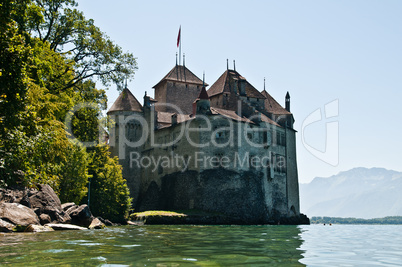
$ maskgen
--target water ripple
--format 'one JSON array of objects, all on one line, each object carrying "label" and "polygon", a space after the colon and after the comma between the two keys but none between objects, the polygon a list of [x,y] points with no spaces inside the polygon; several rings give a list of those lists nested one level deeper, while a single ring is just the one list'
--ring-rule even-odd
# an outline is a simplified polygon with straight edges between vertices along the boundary
[{"label": "water ripple", "polygon": [[19,244],[11,246],[2,246],[0,252],[0,265],[5,264],[20,266],[29,265],[52,266],[56,265],[71,266],[177,266],[181,265],[238,266],[248,265],[255,266],[378,266],[399,266],[402,261],[402,226],[376,226],[342,225],[324,226],[320,225],[302,226],[188,226],[151,225],[134,227],[129,226],[113,227],[94,231],[58,232],[30,235],[2,235],[1,244]]}]

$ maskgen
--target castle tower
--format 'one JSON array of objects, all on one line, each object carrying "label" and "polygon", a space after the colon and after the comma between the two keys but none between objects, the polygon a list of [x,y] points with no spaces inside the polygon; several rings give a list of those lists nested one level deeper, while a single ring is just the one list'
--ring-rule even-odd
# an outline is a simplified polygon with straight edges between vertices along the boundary
[{"label": "castle tower", "polygon": [[[183,65],[176,65],[164,78],[153,87],[155,89],[156,111],[169,112],[175,113],[190,114],[192,113],[192,104],[197,97],[203,85],[203,81],[196,76],[187,68]],[[180,110],[176,110],[173,106],[177,106]],[[206,83],[205,86],[209,86]],[[167,103],[169,105],[163,105]]]},{"label": "castle tower", "polygon": [[210,105],[210,101],[206,90],[205,87],[202,87],[202,88],[197,99],[194,101],[193,106],[193,115],[199,114],[204,115],[209,115],[211,114]]},{"label": "castle tower", "polygon": [[107,113],[110,121],[111,121],[109,145],[110,146],[111,156],[117,156],[122,167],[123,178],[127,180],[127,184],[130,190],[131,196],[135,202],[140,185],[140,171],[135,165],[130,167],[130,153],[140,153],[141,149],[140,142],[143,133],[141,124],[139,118],[143,116],[143,107],[127,87],[121,93]]},{"label": "castle tower", "polygon": [[214,107],[236,111],[236,113],[239,109],[239,100],[240,100],[247,104],[246,106],[257,108],[262,108],[264,103],[265,97],[241,75],[235,70],[227,69],[209,89],[208,92],[210,99],[212,107]]}]

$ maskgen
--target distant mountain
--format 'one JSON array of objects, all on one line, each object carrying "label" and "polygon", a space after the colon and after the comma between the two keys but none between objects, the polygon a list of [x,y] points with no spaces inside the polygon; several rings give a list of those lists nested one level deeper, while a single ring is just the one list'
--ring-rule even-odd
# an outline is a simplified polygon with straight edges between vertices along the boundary
[{"label": "distant mountain", "polygon": [[388,216],[398,216],[402,215],[402,172],[398,172],[381,168],[355,168],[327,178],[316,177],[309,184],[300,184],[300,194],[301,212],[310,217],[315,216],[345,217],[366,218],[378,218]]}]

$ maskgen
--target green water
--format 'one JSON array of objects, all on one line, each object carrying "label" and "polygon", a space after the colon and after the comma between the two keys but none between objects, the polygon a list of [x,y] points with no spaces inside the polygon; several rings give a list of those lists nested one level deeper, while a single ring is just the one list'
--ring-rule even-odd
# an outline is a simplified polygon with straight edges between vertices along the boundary
[{"label": "green water", "polygon": [[15,266],[31,266],[35,265],[46,266],[60,265],[65,266],[218,266],[250,265],[255,266],[325,266],[397,266],[402,263],[402,226],[325,226],[319,225],[303,226],[151,226],[134,226],[112,227],[101,230],[69,231],[63,232],[5,234],[0,236],[0,264],[9,264]]}]

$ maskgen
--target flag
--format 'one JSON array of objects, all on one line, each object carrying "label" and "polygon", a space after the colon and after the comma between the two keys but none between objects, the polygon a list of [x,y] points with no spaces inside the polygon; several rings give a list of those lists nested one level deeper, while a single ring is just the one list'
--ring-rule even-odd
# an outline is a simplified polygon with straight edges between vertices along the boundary
[{"label": "flag", "polygon": [[177,39],[177,46],[178,48],[181,40],[181,26],[180,26]]}]

